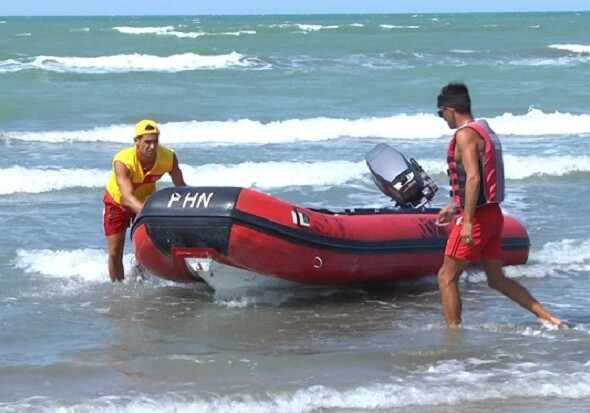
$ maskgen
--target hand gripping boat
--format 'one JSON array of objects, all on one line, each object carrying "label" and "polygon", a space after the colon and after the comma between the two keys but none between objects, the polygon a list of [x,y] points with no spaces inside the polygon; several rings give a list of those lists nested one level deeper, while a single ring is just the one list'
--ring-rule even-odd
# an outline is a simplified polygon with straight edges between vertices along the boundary
[{"label": "hand gripping boat", "polygon": [[[413,159],[409,162],[393,148],[381,143],[365,156],[377,186],[397,203],[396,207],[348,209],[337,211],[309,208],[289,203],[257,190],[239,187],[169,187],[158,191],[149,198],[133,225],[131,234],[137,262],[157,277],[181,283],[205,281],[215,289],[241,286],[245,283],[277,280],[324,285],[367,284],[411,279],[435,274],[442,263],[446,242],[450,228],[435,225],[438,209],[424,207],[437,190],[436,186]],[[526,229],[514,218],[506,216],[502,240],[504,265],[524,264],[527,260],[530,244]]]}]

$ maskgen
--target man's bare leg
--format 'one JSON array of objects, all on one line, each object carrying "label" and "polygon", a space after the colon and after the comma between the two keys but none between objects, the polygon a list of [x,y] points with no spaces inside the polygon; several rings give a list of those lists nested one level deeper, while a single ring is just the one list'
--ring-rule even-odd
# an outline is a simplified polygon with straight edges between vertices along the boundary
[{"label": "man's bare leg", "polygon": [[438,277],[439,289],[441,297],[443,314],[447,325],[453,327],[459,326],[461,322],[462,305],[458,285],[459,277],[468,265],[468,261],[459,260],[445,255],[443,263],[438,273]]},{"label": "man's bare leg", "polygon": [[562,324],[561,320],[550,313],[530,294],[528,290],[516,281],[506,277],[500,260],[483,260],[482,265],[486,274],[489,286],[494,289],[502,293],[520,305],[534,314],[541,319],[546,321],[554,325],[558,326]]},{"label": "man's bare leg", "polygon": [[113,235],[107,236],[108,256],[108,269],[110,278],[112,282],[123,281],[124,277],[123,254],[125,242],[125,237],[126,231],[121,232]]}]

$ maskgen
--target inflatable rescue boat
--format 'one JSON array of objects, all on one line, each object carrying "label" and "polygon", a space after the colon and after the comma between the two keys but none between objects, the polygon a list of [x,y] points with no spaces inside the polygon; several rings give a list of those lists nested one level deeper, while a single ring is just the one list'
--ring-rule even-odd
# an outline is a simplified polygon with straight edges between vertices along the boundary
[{"label": "inflatable rescue boat", "polygon": [[[137,262],[155,276],[176,282],[185,283],[205,281],[213,288],[238,287],[251,280],[283,280],[300,283],[324,285],[367,284],[411,279],[435,274],[442,263],[446,242],[451,226],[436,226],[435,221],[439,210],[423,206],[434,197],[437,187],[412,158],[409,163],[403,155],[387,145],[379,144],[365,157],[377,186],[395,201],[397,205],[380,208],[352,208],[335,211],[295,205],[254,189],[238,187],[169,187],[158,191],[148,199],[133,225],[131,235]],[[526,229],[513,217],[506,216],[502,235],[503,259],[505,265],[523,264],[527,261],[530,243]]]}]

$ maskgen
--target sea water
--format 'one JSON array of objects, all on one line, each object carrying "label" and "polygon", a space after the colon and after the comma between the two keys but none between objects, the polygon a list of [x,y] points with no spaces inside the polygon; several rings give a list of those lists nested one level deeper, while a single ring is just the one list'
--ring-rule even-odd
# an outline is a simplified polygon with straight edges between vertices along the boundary
[{"label": "sea water", "polygon": [[[590,188],[590,74],[590,13],[529,13],[521,14],[356,15],[0,18],[0,359],[0,412],[314,412],[585,411],[590,401]],[[464,326],[453,331],[444,327],[435,275],[416,282],[373,288],[312,287],[212,291],[203,285],[185,287],[152,277],[111,285],[106,269],[107,255],[101,220],[102,196],[114,153],[132,144],[133,124],[148,117],[161,123],[161,143],[176,150],[187,184],[253,187],[295,204],[325,208],[384,206],[392,203],[373,184],[363,156],[376,144],[385,142],[418,161],[441,188],[432,206],[447,203],[446,148],[451,131],[436,114],[436,95],[448,81],[465,81],[470,88],[475,117],[486,117],[503,142],[507,183],[504,211],[518,218],[528,229],[532,245],[528,264],[507,268],[507,274],[527,287],[545,306],[572,326],[569,330],[553,330],[487,286],[483,272],[471,270],[461,278]],[[128,272],[134,259],[129,241],[124,254]]]}]

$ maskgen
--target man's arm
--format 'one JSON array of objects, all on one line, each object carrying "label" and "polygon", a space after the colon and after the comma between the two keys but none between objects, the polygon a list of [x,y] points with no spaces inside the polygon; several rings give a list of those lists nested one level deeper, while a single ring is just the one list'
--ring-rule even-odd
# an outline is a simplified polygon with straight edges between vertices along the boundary
[{"label": "man's arm", "polygon": [[176,154],[173,154],[173,165],[172,169],[169,174],[171,175],[172,181],[175,186],[186,186],[181,169],[179,167],[178,158],[177,160]]},{"label": "man's arm", "polygon": [[461,233],[462,237],[468,236],[472,240],[472,225],[471,221],[475,213],[476,205],[479,194],[480,183],[481,179],[479,167],[479,156],[478,143],[481,138],[477,132],[470,128],[463,128],[457,135],[456,140],[456,144],[460,154],[462,164],[466,173],[465,192],[465,202],[463,216],[463,225]]},{"label": "man's arm", "polygon": [[441,226],[448,225],[451,221],[456,212],[452,199],[445,206],[441,208],[435,220],[435,224]]},{"label": "man's arm", "polygon": [[133,186],[129,171],[123,163],[119,161],[114,161],[114,168],[117,184],[122,195],[122,204],[127,207],[131,209],[134,213],[139,213],[139,212],[143,206],[143,204],[138,198],[133,195]]}]

